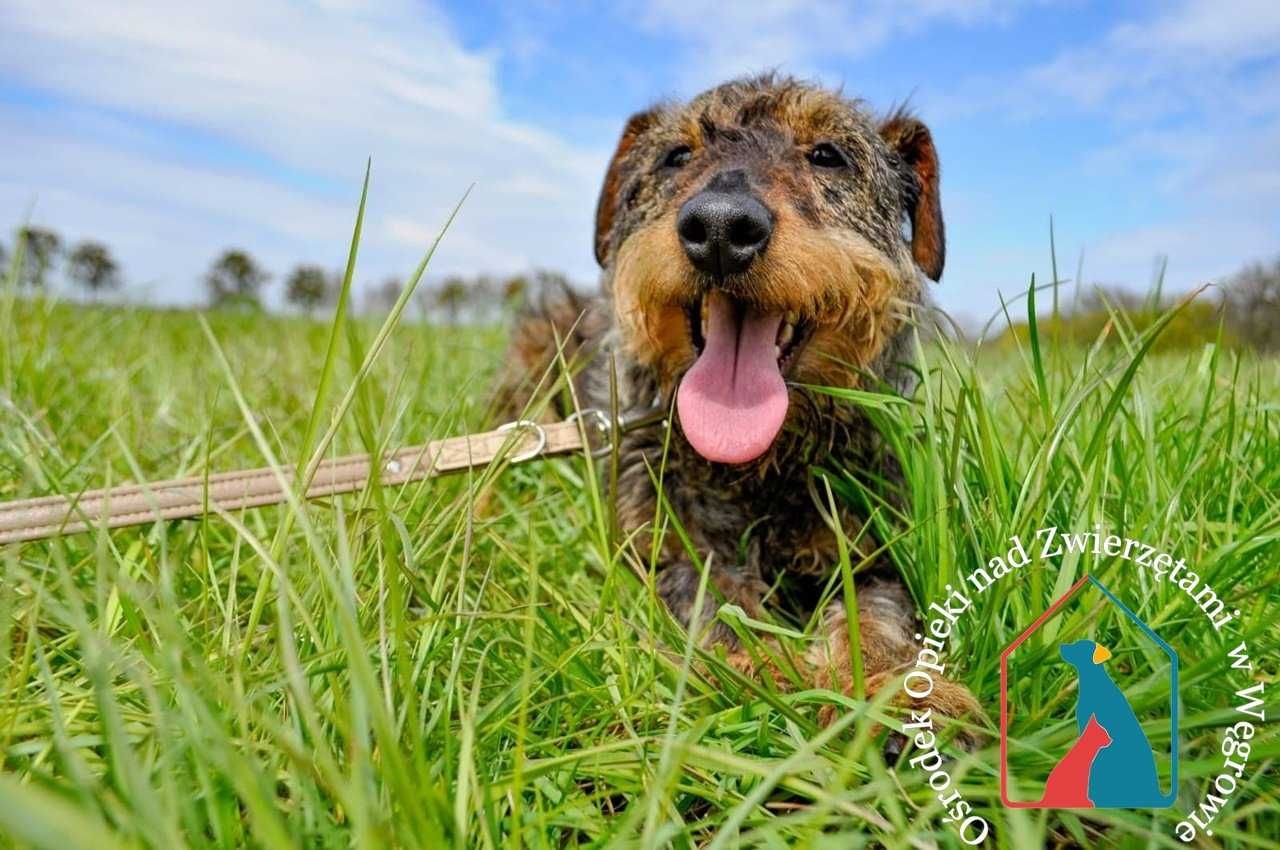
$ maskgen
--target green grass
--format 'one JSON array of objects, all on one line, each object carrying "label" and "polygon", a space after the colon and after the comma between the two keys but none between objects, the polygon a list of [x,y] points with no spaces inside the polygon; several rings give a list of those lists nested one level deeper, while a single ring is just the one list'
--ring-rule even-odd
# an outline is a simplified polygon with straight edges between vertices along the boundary
[{"label": "green grass", "polygon": [[[0,565],[0,843],[46,848],[315,847],[961,847],[917,769],[883,765],[876,721],[898,713],[842,695],[745,680],[693,645],[664,615],[646,579],[650,558],[616,537],[590,461],[575,456],[273,509],[4,548]],[[999,805],[994,743],[950,765],[961,791],[995,829],[988,846],[1180,847],[1171,830],[1223,761],[1217,750],[1234,685],[1222,673],[1226,648],[1247,639],[1258,676],[1275,681],[1280,596],[1280,365],[1211,346],[1187,354],[1146,352],[1143,337],[1116,315],[1107,346],[1058,345],[1047,331],[1001,352],[976,354],[944,343],[918,346],[923,385],[909,405],[880,405],[873,414],[903,459],[911,509],[894,511],[846,470],[826,470],[834,494],[875,510],[874,532],[923,605],[1021,535],[1046,525],[1085,530],[1097,522],[1185,556],[1243,614],[1230,636],[1215,635],[1175,588],[1144,582],[1127,563],[1089,557],[1027,567],[978,600],[955,642],[954,671],[996,715],[999,652],[1074,579],[1089,571],[1117,590],[1182,653],[1183,794],[1172,811],[1012,812]],[[0,497],[11,498],[259,465],[269,458],[303,466],[317,446],[330,454],[400,446],[481,426],[487,379],[501,362],[502,331],[388,325],[344,317],[333,326],[262,315],[92,308],[19,298],[10,285],[0,300]],[[1274,771],[1280,750],[1272,722],[1254,739],[1247,780],[1215,824],[1216,838],[1229,847],[1280,847]],[[1066,665],[1047,665],[1029,696],[1033,710],[1063,710]],[[803,652],[806,624],[783,623],[783,648]],[[833,728],[818,725],[819,709],[835,701],[844,709]]]}]

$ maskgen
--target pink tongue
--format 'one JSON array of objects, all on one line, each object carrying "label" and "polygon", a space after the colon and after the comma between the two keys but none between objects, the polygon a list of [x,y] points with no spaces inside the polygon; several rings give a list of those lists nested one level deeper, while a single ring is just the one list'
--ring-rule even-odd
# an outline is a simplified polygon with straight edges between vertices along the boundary
[{"label": "pink tongue", "polygon": [[782,315],[738,315],[728,298],[709,295],[705,348],[694,365],[681,380],[677,396],[677,407],[683,432],[695,450],[709,461],[737,464],[752,461],[766,452],[781,429],[788,407],[788,393],[776,360],[775,343]]}]

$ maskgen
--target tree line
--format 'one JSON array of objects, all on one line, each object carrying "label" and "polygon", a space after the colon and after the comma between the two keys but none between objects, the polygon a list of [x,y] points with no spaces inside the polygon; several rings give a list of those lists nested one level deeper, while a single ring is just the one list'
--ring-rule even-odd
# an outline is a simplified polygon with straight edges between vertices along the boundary
[{"label": "tree line", "polygon": [[[55,231],[39,227],[25,227],[19,230],[17,237],[23,248],[23,257],[18,284],[35,289],[46,288],[51,273],[59,262],[64,262],[66,276],[96,298],[100,292],[119,288],[122,284],[121,268],[105,244],[91,240],[86,240],[67,246]],[[8,250],[0,243],[0,268],[8,267],[9,263]]]},{"label": "tree line", "polygon": [[[1188,350],[1216,341],[1229,348],[1250,349],[1266,354],[1280,354],[1280,255],[1268,261],[1250,263],[1203,296],[1183,305],[1168,319],[1153,345],[1154,350]],[[1146,294],[1116,285],[1096,285],[1078,290],[1072,302],[1049,316],[1042,316],[1036,320],[1042,335],[1056,341],[1088,346],[1107,334],[1112,341],[1118,339],[1113,322],[1114,314],[1122,314],[1125,329],[1140,334],[1164,318],[1169,309],[1181,303],[1184,297],[1166,294],[1163,289],[1163,262]],[[1027,323],[1019,320],[998,335],[997,344],[1027,343],[1031,335]]]},{"label": "tree line", "polygon": [[[528,292],[550,285],[571,286],[563,273],[546,270],[535,271],[504,276],[481,274],[471,276],[453,275],[445,277],[436,287],[422,286],[414,294],[416,308],[440,321],[455,324],[463,321],[480,322],[497,319],[502,313],[520,303]],[[246,251],[230,248],[215,260],[204,279],[211,306],[260,305],[261,290],[272,277]],[[285,277],[283,297],[286,303],[308,313],[337,302],[343,283],[342,271],[328,271],[314,264],[299,264]],[[405,284],[401,278],[389,277],[363,290],[361,307],[368,312],[387,312],[401,298]]]},{"label": "tree line", "polygon": [[[69,281],[84,290],[94,302],[104,292],[121,289],[125,283],[122,268],[107,245],[95,240],[84,240],[69,246],[55,230],[29,225],[18,230],[17,237],[23,256],[17,285],[34,290],[47,289],[59,267]],[[504,276],[482,274],[470,276],[450,275],[434,286],[420,286],[415,293],[415,307],[431,317],[453,324],[465,321],[485,321],[497,318],[504,310],[520,302],[529,290],[546,285],[570,285],[565,275],[547,269]],[[201,280],[210,308],[261,309],[264,291],[275,278],[257,258],[242,248],[227,248],[215,258]],[[281,296],[285,304],[307,313],[335,304],[342,287],[342,273],[309,263],[300,263],[283,276]],[[405,282],[395,276],[364,288],[358,307],[370,312],[386,312],[400,299]],[[10,265],[9,250],[0,242],[0,270]]]},{"label": "tree line", "polygon": [[[557,272],[541,270],[525,274],[449,276],[433,287],[420,287],[415,294],[415,307],[431,318],[452,324],[494,320],[528,293],[549,285],[568,285],[567,277]],[[66,277],[96,299],[101,293],[123,287],[124,279],[121,267],[106,244],[90,239],[67,245],[59,235],[46,227],[26,226],[16,234],[23,253],[18,285],[43,290],[60,264]],[[1280,352],[1280,255],[1270,261],[1251,263],[1223,282],[1218,302],[1210,312],[1221,309],[1231,337],[1240,344],[1267,353]],[[260,308],[264,289],[274,277],[249,251],[230,247],[217,256],[202,279],[211,308]],[[335,303],[342,286],[342,274],[314,264],[301,263],[283,276],[283,302],[308,314]],[[400,298],[405,282],[393,276],[363,289],[361,308],[371,312],[386,312]],[[1135,301],[1140,297],[1115,288],[1107,290],[1109,302],[1133,311],[1148,312],[1162,305]],[[1106,312],[1094,303],[1081,303],[1076,312],[1083,315]],[[0,242],[0,270],[10,265],[8,249]],[[1207,321],[1202,317],[1192,317],[1194,325]]]}]

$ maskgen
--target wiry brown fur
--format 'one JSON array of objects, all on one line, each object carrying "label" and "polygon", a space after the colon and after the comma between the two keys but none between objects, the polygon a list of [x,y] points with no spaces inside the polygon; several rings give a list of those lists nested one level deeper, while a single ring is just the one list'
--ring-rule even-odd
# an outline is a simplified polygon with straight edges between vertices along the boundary
[{"label": "wiry brown fur", "polygon": [[541,410],[527,410],[529,403],[535,395],[549,395],[554,375],[563,371],[557,368],[562,362],[569,374],[576,374],[598,349],[598,342],[608,328],[608,320],[597,300],[583,296],[557,281],[541,286],[526,305],[521,318],[514,326],[503,366],[500,372],[491,405],[497,416],[507,421],[522,417],[532,417],[546,421],[557,418],[557,404]]},{"label": "wiry brown fur", "polygon": [[[680,379],[696,358],[688,311],[713,287],[763,313],[796,312],[814,331],[786,371],[791,401],[784,429],[761,459],[739,466],[711,463],[697,454],[676,426],[664,471],[664,494],[698,552],[710,558],[712,587],[702,622],[726,599],[758,614],[767,593],[801,616],[811,613],[838,559],[836,537],[814,500],[813,465],[830,461],[861,472],[869,482],[892,480],[896,467],[857,408],[805,389],[801,384],[909,389],[910,372],[898,366],[913,312],[925,299],[922,277],[940,277],[944,250],[936,154],[926,126],[901,109],[880,122],[857,102],[816,86],[768,75],[726,83],[683,104],[662,104],[629,119],[607,172],[597,210],[595,250],[603,270],[601,298],[589,304],[561,298],[552,310],[533,310],[517,329],[504,391],[516,406],[528,398],[512,392],[521,378],[550,366],[557,331],[585,367],[575,381],[582,405],[610,409],[609,363],[616,369],[617,403],[622,412],[670,405]],[[674,224],[681,205],[725,169],[741,170],[774,219],[771,240],[745,273],[714,281],[696,271],[683,252]],[[882,566],[860,579],[858,604],[863,667],[871,690],[893,679],[913,657],[914,609],[899,579]],[[630,432],[621,440],[616,500],[621,526],[645,552],[657,501],[650,473],[662,464],[664,432],[654,425]],[[680,621],[690,622],[699,575],[674,533],[663,537],[657,591]],[[849,642],[842,611],[826,616],[825,638],[809,656],[809,675],[816,684],[848,689],[850,682]],[[978,710],[965,689],[942,682],[933,705],[948,715]],[[836,144],[850,165],[838,172],[813,166],[807,155],[819,143]],[[737,650],[733,633],[720,623],[709,638]],[[852,539],[862,522],[846,510],[838,519]],[[667,154],[677,146],[689,148],[687,163],[669,167]]]}]

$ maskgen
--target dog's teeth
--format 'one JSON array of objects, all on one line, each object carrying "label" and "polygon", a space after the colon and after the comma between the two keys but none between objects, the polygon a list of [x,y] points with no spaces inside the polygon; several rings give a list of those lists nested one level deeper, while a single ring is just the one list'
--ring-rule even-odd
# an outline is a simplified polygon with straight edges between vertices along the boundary
[{"label": "dog's teeth", "polygon": [[707,300],[704,296],[700,303],[700,318],[701,332],[705,340],[708,326],[708,313]]},{"label": "dog's teeth", "polygon": [[779,347],[785,346],[792,340],[794,333],[794,324],[790,322],[785,322],[781,327],[776,341]]},{"label": "dog's teeth", "polygon": [[795,325],[798,321],[798,315],[796,311],[788,311],[784,317],[784,323],[788,325]]},{"label": "dog's teeth", "polygon": [[780,345],[775,345],[775,359],[780,359],[782,354],[782,349]]}]

